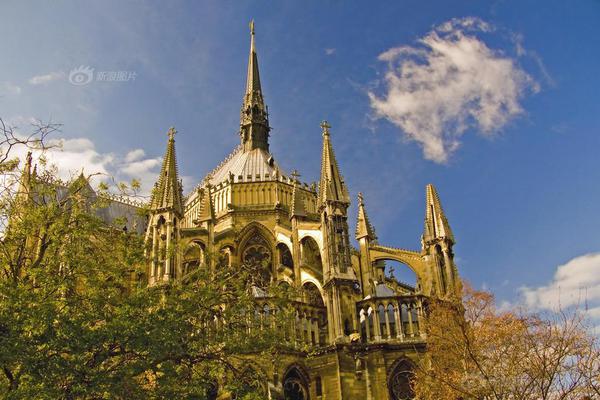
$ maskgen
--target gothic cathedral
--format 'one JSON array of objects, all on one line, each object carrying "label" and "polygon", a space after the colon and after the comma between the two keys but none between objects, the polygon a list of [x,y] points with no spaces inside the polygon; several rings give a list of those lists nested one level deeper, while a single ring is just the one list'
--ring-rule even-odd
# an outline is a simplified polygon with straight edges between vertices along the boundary
[{"label": "gothic cathedral", "polygon": [[[145,235],[151,252],[148,268],[149,285],[182,277],[190,270],[208,263],[208,254],[219,254],[222,262],[235,264],[262,262],[261,279],[266,282],[289,285],[304,293],[297,306],[294,340],[313,349],[309,358],[303,351],[290,351],[275,365],[264,365],[264,373],[270,380],[265,385],[271,398],[312,400],[321,399],[411,399],[413,395],[408,381],[418,353],[424,350],[426,341],[424,307],[429,297],[450,298],[460,295],[461,285],[453,257],[454,238],[435,189],[431,184],[426,187],[425,221],[420,250],[414,251],[380,244],[369,220],[363,195],[358,196],[358,215],[354,233],[358,248],[351,244],[347,213],[351,200],[334,152],[335,134],[326,122],[322,122],[322,154],[319,186],[302,183],[297,173],[287,174],[275,162],[269,148],[269,116],[261,88],[254,30],[251,25],[251,41],[246,84],[240,119],[240,145],[187,196],[183,196],[176,161],[175,130],[171,128],[161,171],[151,199],[150,214]],[[403,263],[416,274],[416,286],[403,283],[386,274],[386,259]]]}]

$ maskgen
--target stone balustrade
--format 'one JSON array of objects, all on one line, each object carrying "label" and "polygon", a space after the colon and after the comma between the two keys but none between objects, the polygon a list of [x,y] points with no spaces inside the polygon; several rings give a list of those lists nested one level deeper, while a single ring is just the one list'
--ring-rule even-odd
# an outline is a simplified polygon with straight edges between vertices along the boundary
[{"label": "stone balustrade", "polygon": [[359,323],[359,328],[362,342],[367,343],[383,341],[408,341],[423,340],[425,337],[425,331],[423,313],[423,308],[424,296],[415,295],[413,296],[397,296],[370,298],[357,303],[357,316]]}]

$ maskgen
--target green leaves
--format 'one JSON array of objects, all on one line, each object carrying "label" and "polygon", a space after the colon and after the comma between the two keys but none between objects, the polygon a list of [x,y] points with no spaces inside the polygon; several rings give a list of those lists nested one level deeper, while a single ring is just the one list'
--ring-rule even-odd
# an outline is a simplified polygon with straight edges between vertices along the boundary
[{"label": "green leaves", "polygon": [[4,214],[10,215],[10,225],[0,246],[0,397],[10,399],[167,399],[180,398],[203,399],[216,390],[238,393],[240,398],[263,398],[264,390],[256,381],[263,382],[265,377],[256,373],[239,374],[249,361],[270,360],[274,348],[284,341],[282,328],[291,314],[286,309],[285,296],[271,288],[272,298],[260,300],[271,305],[268,319],[259,316],[256,300],[249,285],[251,270],[239,267],[220,268],[212,272],[206,267],[198,269],[181,281],[166,282],[152,287],[145,286],[146,263],[142,238],[107,225],[94,216],[92,211],[102,199],[82,198],[86,184],[80,182],[66,191],[51,185],[38,185],[35,194],[19,201],[5,202]]}]

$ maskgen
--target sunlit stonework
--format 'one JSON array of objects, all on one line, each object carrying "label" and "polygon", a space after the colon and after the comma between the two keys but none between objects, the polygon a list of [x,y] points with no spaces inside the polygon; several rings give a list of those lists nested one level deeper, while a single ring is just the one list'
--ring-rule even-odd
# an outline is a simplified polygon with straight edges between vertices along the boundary
[{"label": "sunlit stonework", "polygon": [[[427,185],[424,231],[421,238],[422,248],[416,251],[380,244],[368,217],[362,194],[358,198],[358,214],[355,232],[358,248],[353,247],[349,240],[348,209],[351,199],[334,154],[335,129],[325,122],[321,123],[322,145],[321,172],[318,187],[301,182],[297,172],[289,174],[281,169],[269,149],[269,115],[262,93],[255,42],[254,27],[252,23],[247,80],[240,117],[240,145],[195,188],[184,197],[178,173],[175,154],[175,130],[170,128],[167,148],[161,172],[153,193],[146,238],[151,250],[148,277],[150,284],[180,278],[195,268],[217,268],[225,264],[257,265],[256,283],[258,287],[272,282],[303,290],[303,301],[298,302],[296,322],[288,337],[299,350],[282,353],[278,361],[255,367],[268,377],[263,390],[272,398],[301,399],[412,399],[409,383],[411,371],[426,343],[424,309],[429,297],[455,297],[460,291],[460,283],[452,252],[454,239],[434,186]],[[390,274],[386,274],[386,260],[402,263],[416,274],[416,286],[399,282]],[[314,350],[309,358],[302,349],[307,345]],[[210,254],[219,254],[218,260],[209,260]]]}]

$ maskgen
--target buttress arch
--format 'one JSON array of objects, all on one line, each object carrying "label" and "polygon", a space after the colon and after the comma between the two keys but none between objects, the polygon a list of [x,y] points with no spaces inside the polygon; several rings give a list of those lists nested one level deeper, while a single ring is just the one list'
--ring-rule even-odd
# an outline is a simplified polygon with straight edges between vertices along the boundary
[{"label": "buttress arch", "polygon": [[415,273],[418,287],[426,294],[430,293],[432,285],[427,262],[424,257],[420,253],[408,250],[394,248],[382,246],[371,246],[369,249],[370,260],[374,263],[378,261],[393,260],[404,264],[408,267]]}]

